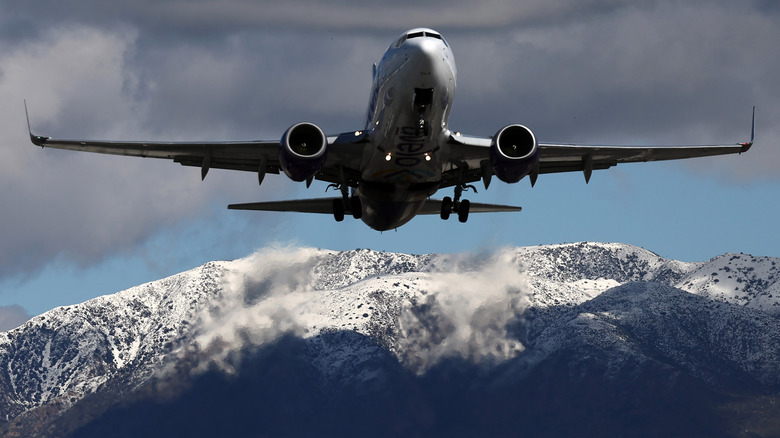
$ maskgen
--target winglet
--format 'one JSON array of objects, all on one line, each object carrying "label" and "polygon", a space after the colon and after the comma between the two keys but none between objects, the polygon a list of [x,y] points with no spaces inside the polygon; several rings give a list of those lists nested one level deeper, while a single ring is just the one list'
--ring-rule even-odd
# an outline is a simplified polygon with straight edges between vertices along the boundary
[{"label": "winglet", "polygon": [[751,129],[751,136],[750,141],[746,143],[742,143],[742,148],[740,152],[741,153],[748,151],[751,147],[753,145],[755,136],[755,106],[753,106],[752,118]]},{"label": "winglet", "polygon": [[39,136],[33,134],[31,128],[27,106],[25,98],[24,102],[26,119],[27,119],[28,131],[31,141],[35,145],[43,147],[48,139],[49,141],[49,137]]}]

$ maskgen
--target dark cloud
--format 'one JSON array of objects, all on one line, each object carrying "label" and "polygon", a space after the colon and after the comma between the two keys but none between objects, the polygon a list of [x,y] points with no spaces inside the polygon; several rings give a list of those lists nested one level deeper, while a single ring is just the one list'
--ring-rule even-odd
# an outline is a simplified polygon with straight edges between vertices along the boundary
[{"label": "dark cloud", "polygon": [[[215,202],[224,208],[226,194],[250,200],[257,196],[256,178],[216,171],[202,184],[197,171],[165,162],[94,155],[83,161],[78,154],[34,148],[26,137],[22,99],[28,99],[34,129],[62,137],[121,138],[230,138],[230,128],[217,125],[218,121],[231,120],[230,114],[222,114],[211,103],[213,84],[205,81],[191,86],[197,99],[189,105],[177,84],[188,74],[219,76],[219,61],[210,64],[198,56],[179,58],[180,76],[158,76],[142,85],[142,69],[130,67],[129,57],[137,37],[132,31],[109,33],[79,26],[49,31],[38,43],[27,42],[16,50],[3,53],[4,74],[0,89],[3,96],[0,146],[7,157],[0,165],[0,201],[4,207],[2,217],[5,230],[0,237],[0,276],[23,276],[56,259],[79,265],[88,265],[101,260],[108,254],[130,252],[155,235],[198,218],[213,216],[210,210]],[[161,126],[148,121],[159,119],[149,116],[153,102],[177,98],[165,92],[149,93],[157,98],[139,95],[138,87],[154,88],[158,86],[164,90],[179,89],[182,106],[163,108]],[[183,108],[209,108],[218,116],[209,120],[202,118],[186,124],[198,111],[184,113]],[[273,188],[280,182],[269,179],[263,189]],[[197,63],[215,66],[208,70]],[[231,77],[221,79],[230,84]]]},{"label": "dark cloud", "polygon": [[0,0],[0,145],[5,159],[0,163],[0,202],[4,206],[0,246],[0,277],[33,271],[56,259],[87,265],[119,251],[132,251],[159,233],[211,215],[211,209],[229,202],[283,195],[291,186],[282,178],[268,178],[259,192],[251,175],[211,175],[201,184],[197,170],[147,160],[94,156],[35,149],[27,141],[21,99],[28,99],[36,131],[62,137],[145,139],[224,139],[277,138],[291,123],[310,119],[332,133],[360,128],[368,98],[371,66],[394,37],[407,28],[423,25],[440,29],[453,47],[460,74],[451,127],[477,135],[491,135],[503,125],[519,121],[533,128],[541,140],[642,144],[739,142],[748,139],[751,105],[757,105],[758,144],[752,152],[736,159],[701,160],[690,165],[699,171],[742,180],[777,178],[780,161],[778,113],[780,62],[775,54],[780,28],[772,3],[693,2],[549,1],[511,2],[395,2],[391,5],[351,1],[323,4],[310,1],[288,2],[212,1],[58,2],[42,0],[15,2]]},{"label": "dark cloud", "polygon": [[[505,30],[514,27],[530,28],[555,26],[597,18],[625,10],[650,10],[667,5],[679,5],[673,0],[624,2],[619,0],[533,0],[520,3],[502,0],[489,0],[478,3],[462,0],[452,1],[436,0],[423,3],[407,0],[389,3],[346,0],[330,2],[326,5],[314,0],[303,0],[282,2],[239,0],[171,1],[140,0],[132,2],[104,2],[97,0],[82,0],[64,3],[47,0],[32,0],[25,2],[3,1],[4,21],[8,23],[3,34],[17,39],[35,35],[39,27],[74,23],[107,29],[128,25],[141,30],[185,41],[184,36],[203,42],[229,34],[267,29],[280,30],[293,30],[298,33],[329,31],[351,33],[358,31],[377,34],[415,26],[441,27],[461,31]],[[756,0],[751,4],[739,5],[740,10],[764,12],[778,10],[772,1]],[[724,0],[716,2],[699,0],[685,3],[694,7],[713,5],[720,8],[728,7],[732,3]]]},{"label": "dark cloud", "polygon": [[[717,172],[736,178],[777,178],[780,152],[760,147],[777,136],[772,121],[777,119],[776,101],[780,94],[780,86],[772,78],[780,74],[780,62],[767,54],[772,50],[764,43],[780,37],[776,21],[750,11],[736,11],[725,7],[698,5],[686,7],[662,5],[651,10],[626,8],[604,16],[571,24],[529,30],[522,28],[493,32],[494,39],[460,38],[459,33],[449,37],[459,63],[459,93],[453,115],[460,127],[468,124],[468,130],[483,129],[488,118],[506,123],[522,119],[544,140],[571,142],[630,144],[707,144],[745,141],[749,138],[751,106],[757,105],[758,151],[721,166],[726,160],[703,160]],[[468,115],[461,120],[464,109]]]},{"label": "dark cloud", "polygon": [[780,5],[777,1],[771,0],[754,0],[754,4],[757,9],[763,14],[780,14]]},{"label": "dark cloud", "polygon": [[28,312],[18,305],[13,305],[9,306],[0,306],[0,332],[11,330],[23,324],[31,318],[32,316],[27,313]]},{"label": "dark cloud", "polygon": [[330,2],[326,5],[313,0],[283,2],[238,0],[184,1],[166,1],[142,0],[131,2],[105,2],[94,0],[81,0],[66,4],[45,0],[32,0],[23,4],[5,1],[4,10],[8,11],[9,22],[24,22],[30,28],[65,21],[109,29],[121,24],[129,23],[143,30],[171,35],[180,34],[195,34],[211,38],[228,33],[267,28],[280,29],[293,29],[297,32],[330,30],[353,31],[357,30],[396,31],[400,27],[421,25],[469,29],[554,23],[561,20],[595,15],[626,7],[626,2],[610,0],[560,0],[556,2],[537,0],[518,4],[501,0],[491,0],[477,4],[466,1],[447,1],[439,0],[423,3],[407,0],[392,3],[345,1]]}]

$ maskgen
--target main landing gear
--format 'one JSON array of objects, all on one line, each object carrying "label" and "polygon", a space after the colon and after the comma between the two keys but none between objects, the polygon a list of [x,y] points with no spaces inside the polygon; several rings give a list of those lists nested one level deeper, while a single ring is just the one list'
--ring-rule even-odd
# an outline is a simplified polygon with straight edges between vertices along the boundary
[{"label": "main landing gear", "polygon": [[353,218],[358,219],[362,218],[362,204],[360,199],[354,192],[354,187],[351,196],[348,193],[348,187],[344,184],[331,184],[325,189],[334,188],[341,191],[342,197],[333,199],[332,205],[334,218],[338,222],[344,221],[345,212],[349,212]]},{"label": "main landing gear", "polygon": [[440,215],[443,220],[447,220],[453,212],[458,215],[458,219],[461,223],[465,223],[468,219],[470,207],[470,201],[466,200],[460,200],[463,190],[473,190],[476,194],[477,190],[473,185],[460,184],[455,186],[454,193],[454,200],[448,196],[443,198],[441,206],[441,211]]}]

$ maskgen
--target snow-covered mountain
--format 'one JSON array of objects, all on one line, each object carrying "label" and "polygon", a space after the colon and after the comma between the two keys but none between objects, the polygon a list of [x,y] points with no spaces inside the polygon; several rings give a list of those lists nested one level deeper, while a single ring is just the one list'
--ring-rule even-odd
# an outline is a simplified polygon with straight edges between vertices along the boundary
[{"label": "snow-covered mountain", "polygon": [[739,436],[742,432],[780,434],[780,265],[780,259],[729,253],[699,264],[668,260],[646,250],[623,244],[577,243],[451,255],[409,255],[360,250],[342,252],[294,248],[270,248],[236,261],[209,263],[190,271],[76,305],[54,309],[0,336],[0,427],[5,436],[185,436],[259,436],[320,435],[429,436],[518,435],[520,429],[530,436],[670,435]]}]

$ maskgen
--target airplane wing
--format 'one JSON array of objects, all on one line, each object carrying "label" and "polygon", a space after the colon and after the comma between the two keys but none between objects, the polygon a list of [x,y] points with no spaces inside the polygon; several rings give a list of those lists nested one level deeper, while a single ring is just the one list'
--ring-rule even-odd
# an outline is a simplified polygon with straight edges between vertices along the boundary
[{"label": "airplane wing", "polygon": [[[753,108],[753,118],[750,141],[743,143],[716,145],[629,146],[607,145],[588,145],[557,143],[539,143],[539,164],[536,174],[578,171],[584,172],[587,182],[592,171],[604,169],[623,163],[671,160],[730,154],[740,154],[749,150],[753,143],[755,134],[755,108]],[[465,182],[475,182],[483,178],[481,164],[482,160],[489,160],[490,138],[472,137],[454,134],[450,138],[450,163],[468,163]],[[442,187],[456,185],[461,171],[454,165],[449,169],[444,170]]]},{"label": "airplane wing", "polygon": [[[116,155],[168,159],[186,166],[200,167],[203,179],[211,168],[215,168],[256,172],[261,184],[266,173],[279,174],[280,170],[279,155],[280,141],[256,140],[252,141],[194,142],[160,142],[59,139],[33,134],[30,129],[30,138],[33,144],[43,147]],[[351,132],[328,137],[328,149],[326,161],[322,169],[314,178],[333,183],[342,182],[342,172],[355,181],[358,174],[365,134]]]}]

